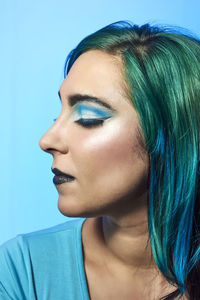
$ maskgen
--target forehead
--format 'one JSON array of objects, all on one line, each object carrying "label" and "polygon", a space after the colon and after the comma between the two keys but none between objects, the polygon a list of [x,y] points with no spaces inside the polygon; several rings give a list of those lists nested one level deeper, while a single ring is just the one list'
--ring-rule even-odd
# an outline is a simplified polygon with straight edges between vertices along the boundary
[{"label": "forehead", "polygon": [[121,97],[126,98],[125,90],[124,88],[123,67],[122,63],[119,57],[115,57],[109,54],[99,50],[91,50],[86,52],[79,56],[72,66],[67,76],[63,82],[60,88],[60,92],[65,94],[78,93],[87,93],[92,94],[95,96],[103,96],[109,99],[117,98]]}]

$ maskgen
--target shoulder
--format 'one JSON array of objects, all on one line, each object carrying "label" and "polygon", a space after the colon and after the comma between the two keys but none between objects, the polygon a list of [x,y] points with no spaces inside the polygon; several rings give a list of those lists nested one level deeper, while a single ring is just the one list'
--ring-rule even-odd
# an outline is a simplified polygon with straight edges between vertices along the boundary
[{"label": "shoulder", "polygon": [[57,240],[58,237],[62,238],[62,237],[67,235],[69,236],[75,234],[76,232],[81,230],[82,224],[83,223],[85,219],[81,218],[77,218],[75,219],[71,219],[63,223],[44,229],[23,234],[19,234],[15,237],[5,242],[1,245],[0,246],[0,257],[1,259],[7,254],[11,255],[10,258],[14,258],[15,256],[19,257],[20,256],[26,252],[26,247],[32,246],[35,244],[39,245],[41,242],[44,246],[44,244],[50,242],[51,246],[56,245],[52,243],[52,240]]},{"label": "shoulder", "polygon": [[[34,277],[41,278],[45,276],[45,272],[48,272],[50,277],[51,271],[55,273],[58,268],[63,264],[63,257],[67,257],[73,252],[71,248],[76,247],[76,237],[80,234],[82,225],[85,219],[81,218],[74,219],[71,219],[61,224],[48,228],[24,234],[20,234],[4,243],[0,247],[0,295],[7,292],[10,297],[15,299],[14,294],[20,299],[23,299],[25,294],[30,293],[34,294]],[[30,291],[30,286],[32,286],[32,291]],[[34,299],[33,295],[31,299]]]},{"label": "shoulder", "polygon": [[64,237],[65,248],[68,240],[66,238],[74,237],[74,235],[80,233],[83,223],[85,219],[83,218],[77,218],[75,219],[71,219],[63,223],[44,229],[23,234],[19,234],[15,237],[3,243],[0,247],[0,256],[1,264],[3,260],[9,261],[15,259],[16,262],[20,261],[20,258],[25,255],[31,255],[30,250],[37,250],[40,254],[42,248],[45,247],[45,248],[49,246],[48,250],[49,249],[56,246],[56,245],[59,240],[59,247],[63,243],[61,242]]}]

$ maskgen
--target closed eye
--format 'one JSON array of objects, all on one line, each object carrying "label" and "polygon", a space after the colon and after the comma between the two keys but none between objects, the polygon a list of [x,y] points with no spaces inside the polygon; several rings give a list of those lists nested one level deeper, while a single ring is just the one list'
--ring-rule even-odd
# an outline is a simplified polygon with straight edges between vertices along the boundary
[{"label": "closed eye", "polygon": [[[104,121],[112,116],[112,114],[98,109],[94,107],[92,107],[85,105],[81,104],[83,105],[77,105],[74,115],[75,118],[74,121],[84,127],[94,127],[99,125],[103,125],[103,123]],[[76,116],[80,118],[78,118],[76,120]],[[96,118],[95,116],[96,114]]]},{"label": "closed eye", "polygon": [[[105,119],[109,119],[108,118],[102,119],[94,119],[90,118],[90,119],[85,118],[81,118],[75,121],[75,123],[77,123],[84,127],[93,127],[95,126],[102,125],[105,120]],[[55,122],[57,119],[57,118],[52,120]]]},{"label": "closed eye", "polygon": [[86,119],[82,118],[80,119],[76,121],[74,121],[84,127],[93,127],[98,125],[102,125],[104,121],[103,119]]},{"label": "closed eye", "polygon": [[[71,120],[72,121],[84,127],[94,127],[99,125],[103,125],[103,122],[113,116],[113,114],[112,113],[100,110],[94,107],[89,106],[82,104],[79,104],[75,105],[74,109],[70,118]],[[58,119],[54,119],[55,122]]]}]

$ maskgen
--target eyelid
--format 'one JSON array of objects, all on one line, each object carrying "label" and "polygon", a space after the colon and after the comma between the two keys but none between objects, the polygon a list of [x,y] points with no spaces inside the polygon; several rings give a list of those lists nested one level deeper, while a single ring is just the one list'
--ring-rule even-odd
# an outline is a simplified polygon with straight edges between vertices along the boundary
[{"label": "eyelid", "polygon": [[105,109],[99,109],[95,107],[86,105],[87,104],[76,104],[75,107],[75,112],[76,112],[81,115],[82,113],[82,112],[86,111],[86,113],[89,112],[93,113],[100,117],[104,118],[105,117],[109,117],[113,116],[113,113],[109,111],[109,108],[107,112]]},{"label": "eyelid", "polygon": [[[80,118],[83,119],[96,119],[100,120],[100,119],[104,120],[109,119],[109,118],[114,116],[113,112],[110,112],[110,110],[106,111],[103,109],[99,109],[95,107],[86,105],[87,104],[80,103],[82,104],[78,103],[74,105],[73,110],[70,117],[69,121],[72,122],[79,120]],[[91,113],[90,114],[88,117],[87,112]],[[53,119],[54,123],[57,119]],[[84,111],[86,112],[84,115]]]}]

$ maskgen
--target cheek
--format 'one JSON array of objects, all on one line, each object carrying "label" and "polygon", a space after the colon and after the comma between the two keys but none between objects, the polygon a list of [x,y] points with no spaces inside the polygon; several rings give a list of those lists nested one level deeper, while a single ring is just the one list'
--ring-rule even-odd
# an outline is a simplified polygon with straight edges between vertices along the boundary
[{"label": "cheek", "polygon": [[[141,171],[143,164],[139,155],[139,149],[136,137],[136,130],[127,130],[128,127],[121,124],[108,124],[103,128],[87,130],[82,134],[76,135],[76,141],[74,145],[74,151],[71,152],[80,178],[85,182],[89,181],[95,183],[95,180],[99,184],[105,184],[105,181],[121,181],[123,177],[125,180],[132,177],[132,175],[137,174]],[[77,147],[75,149],[75,144],[80,145]]]}]

